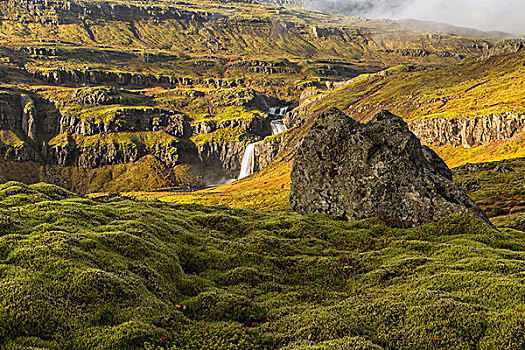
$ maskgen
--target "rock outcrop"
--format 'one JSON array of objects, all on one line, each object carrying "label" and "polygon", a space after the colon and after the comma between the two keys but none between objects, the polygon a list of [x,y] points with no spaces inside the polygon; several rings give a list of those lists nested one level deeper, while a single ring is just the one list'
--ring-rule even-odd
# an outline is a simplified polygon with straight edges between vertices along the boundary
[{"label": "rock outcrop", "polygon": [[206,21],[222,17],[214,13],[186,11],[170,6],[159,7],[155,6],[138,6],[130,4],[118,4],[106,2],[62,1],[45,0],[47,1],[23,0],[9,0],[3,1],[0,5],[0,14],[5,18],[15,19],[21,23],[64,24],[69,24],[74,23],[79,20],[110,21],[127,21],[144,19],[167,20],[173,19],[179,20]]},{"label": "rock outcrop", "polygon": [[424,143],[438,146],[447,145],[460,146],[467,148],[499,140],[507,140],[519,133],[525,131],[525,115],[508,114],[482,116],[469,118],[437,118],[417,120],[409,123],[410,128],[419,139]]},{"label": "rock outcrop", "polygon": [[247,147],[250,143],[259,142],[272,133],[269,118],[257,118],[243,120],[239,119],[220,121],[204,121],[193,124],[193,135],[206,134],[211,134],[221,130],[235,132],[236,129],[241,132],[243,136],[240,140],[233,139],[231,140],[226,137],[219,139],[213,137],[205,142],[198,142],[197,148],[200,160],[205,167],[212,169],[224,169],[224,174],[233,178],[237,176],[241,166],[240,162]]},{"label": "rock outcrop", "polygon": [[228,79],[212,78],[202,78],[175,76],[128,73],[86,69],[53,69],[55,70],[35,71],[29,71],[27,72],[35,78],[48,84],[59,85],[75,85],[73,86],[88,84],[92,85],[105,84],[111,84],[121,86],[125,86],[144,87],[161,85],[172,86],[189,86],[202,85],[211,86],[217,88],[230,88],[245,85],[245,78]]},{"label": "rock outcrop", "polygon": [[36,138],[37,128],[37,117],[36,112],[37,114],[36,108],[34,102],[31,98],[26,95],[21,95],[21,102],[23,107],[22,118],[22,129],[29,138],[34,140]]},{"label": "rock outcrop", "polygon": [[61,115],[59,119],[58,134],[69,133],[84,136],[88,136],[106,133],[135,132],[140,131],[156,131],[165,130],[175,137],[191,137],[192,129],[188,118],[184,116],[165,109],[148,107],[126,107],[114,107],[104,120],[91,120],[83,118],[77,114],[69,114]]},{"label": "rock outcrop", "polygon": [[[502,160],[500,161],[489,162],[473,163],[467,163],[458,167],[454,168],[455,171],[464,172],[486,172],[491,175],[502,174],[517,171],[509,165],[508,166],[509,160]],[[521,162],[525,161],[525,158],[513,158],[512,161]]]},{"label": "rock outcrop", "polygon": [[453,182],[450,170],[438,155],[420,142],[402,119],[386,111],[379,113],[368,124],[362,124],[350,118],[338,110],[334,108],[320,116],[304,140],[295,157],[293,166],[290,202],[293,209],[303,214],[318,213],[327,213],[345,218],[350,221],[373,217],[378,217],[391,225],[398,227],[413,227],[428,223],[452,215],[467,215],[489,222],[485,215],[458,185]]},{"label": "rock outcrop", "polygon": [[236,177],[241,167],[241,160],[246,148],[251,142],[250,140],[240,141],[218,140],[206,143],[197,146],[198,153],[201,163],[208,169],[214,169],[209,171],[211,173],[217,173],[224,177],[225,176],[232,178]]},{"label": "rock outcrop", "polygon": [[255,145],[255,164],[254,171],[260,171],[267,167],[286,151],[288,146],[288,142],[285,142],[285,134],[281,134],[269,137],[268,137]]},{"label": "rock outcrop", "polygon": [[516,171],[511,167],[506,165],[497,165],[491,173],[492,175],[503,174]]}]

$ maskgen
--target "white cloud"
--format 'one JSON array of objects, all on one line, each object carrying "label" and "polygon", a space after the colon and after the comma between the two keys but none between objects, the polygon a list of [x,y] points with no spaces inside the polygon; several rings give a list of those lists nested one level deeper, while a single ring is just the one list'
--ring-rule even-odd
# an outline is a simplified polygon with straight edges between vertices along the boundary
[{"label": "white cloud", "polygon": [[440,22],[463,26],[472,27],[485,30],[500,30],[520,34],[525,34],[525,0],[408,0],[394,16],[400,18],[410,18]]},{"label": "white cloud", "polygon": [[306,0],[308,6],[318,9],[324,9],[330,12],[354,15],[361,15],[374,18],[413,19],[445,23],[484,30],[499,30],[517,34],[525,35],[525,0]]}]

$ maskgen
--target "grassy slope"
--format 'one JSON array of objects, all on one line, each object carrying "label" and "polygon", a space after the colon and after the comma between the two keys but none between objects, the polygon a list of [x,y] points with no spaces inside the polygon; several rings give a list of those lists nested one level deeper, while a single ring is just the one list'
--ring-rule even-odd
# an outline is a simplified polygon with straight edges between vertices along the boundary
[{"label": "grassy slope", "polygon": [[[192,192],[137,192],[139,191],[127,192],[123,191],[123,195],[129,197],[141,200],[156,199],[168,202],[185,203],[196,203],[204,205],[221,205],[267,211],[291,211],[288,199],[290,187],[290,182],[291,162],[279,161],[260,172],[233,183],[213,188]],[[95,197],[100,194],[94,194]]]},{"label": "grassy slope", "polygon": [[[525,231],[525,158],[511,160],[506,160],[498,162],[484,163],[479,165],[480,171],[468,171],[463,168],[457,168],[455,171],[455,181],[461,184],[468,189],[469,194],[484,210],[494,223],[501,226],[512,227]],[[499,174],[492,173],[495,167],[504,165],[508,166],[514,170],[514,172]]]},{"label": "grassy slope", "polygon": [[0,187],[0,342],[8,349],[131,349],[164,345],[176,349],[204,348],[225,349],[293,348],[334,349],[427,348],[470,349],[521,348],[525,345],[522,333],[525,320],[524,287],[525,233],[512,230],[494,231],[480,222],[465,218],[453,218],[412,230],[391,229],[374,219],[349,224],[326,216],[301,216],[290,213],[264,213],[220,207],[169,204],[152,201],[138,202],[116,198],[94,200],[82,199],[53,186],[10,183]]},{"label": "grassy slope", "polygon": [[[511,112],[523,114],[523,102],[525,98],[525,52],[489,57],[482,60],[472,60],[453,67],[435,70],[408,72],[405,67],[397,67],[387,70],[385,74],[366,75],[354,79],[344,86],[321,97],[302,107],[306,121],[298,135],[303,135],[317,114],[332,106],[336,106],[358,120],[366,120],[382,109],[387,109],[407,119],[446,117],[457,117]],[[272,167],[249,179],[262,179],[248,187],[243,182],[197,193],[172,195],[162,194],[131,193],[130,196],[138,198],[160,198],[164,200],[179,202],[194,201],[207,204],[223,204],[267,210],[278,209],[289,210],[287,199],[289,188],[281,188],[282,184],[288,183],[291,167],[291,163],[277,163],[278,172],[274,172]],[[525,157],[525,133],[520,133],[510,140],[494,142],[466,149],[461,147],[444,146],[434,148],[451,168],[467,163],[486,162]],[[256,192],[262,183],[270,197],[258,202],[244,202],[246,194]],[[433,102],[437,98],[450,100],[446,103],[442,101]]]},{"label": "grassy slope", "polygon": [[423,118],[451,117],[485,115],[508,112],[523,113],[523,102],[525,98],[525,51],[506,55],[497,55],[481,59],[471,59],[449,68],[410,71],[402,66],[391,68],[380,74],[364,75],[349,81],[345,86],[330,93],[310,105],[311,111],[318,112],[333,106],[337,107],[358,120],[368,120],[379,111],[386,109],[408,120]]},{"label": "grassy slope", "polygon": [[449,145],[438,147],[434,147],[434,149],[446,162],[450,167],[454,167],[469,163],[473,163],[497,161],[522,157],[525,157],[525,133],[520,133],[508,140],[495,141],[484,145],[475,146],[471,148],[454,147]]},{"label": "grassy slope", "polygon": [[[357,120],[366,121],[381,110],[386,109],[408,120],[427,118],[440,118],[467,117],[509,113],[524,114],[523,103],[525,99],[525,52],[521,51],[517,53],[491,56],[483,59],[469,60],[450,68],[409,71],[401,66],[390,69],[382,74],[366,75],[355,78],[344,86],[317,99],[305,106],[308,115],[313,116],[333,106],[337,107]],[[521,134],[509,141],[499,141],[469,149],[447,146],[436,148],[437,153],[452,167],[471,162],[492,161],[525,156],[525,135]]]}]

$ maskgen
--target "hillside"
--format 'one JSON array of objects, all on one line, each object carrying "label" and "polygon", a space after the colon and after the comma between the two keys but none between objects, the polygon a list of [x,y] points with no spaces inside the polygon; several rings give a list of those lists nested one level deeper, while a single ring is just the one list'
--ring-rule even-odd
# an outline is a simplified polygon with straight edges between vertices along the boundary
[{"label": "hillside", "polygon": [[[367,73],[374,73],[398,64],[412,64],[422,67],[448,66],[472,57],[488,53],[496,44],[492,40],[410,30],[390,22],[327,15],[303,10],[266,6],[249,2],[191,1],[187,2],[155,1],[145,3],[138,1],[24,1],[10,0],[0,4],[0,51],[3,57],[0,64],[0,180],[4,182],[14,180],[28,183],[49,182],[79,193],[189,189],[222,182],[238,177],[244,151],[250,143],[261,141],[271,134],[271,121],[281,118],[298,104],[300,95],[307,89],[329,90],[336,83]],[[282,116],[269,112],[287,108]],[[274,160],[274,154],[268,154],[265,165]]]},{"label": "hillside", "polygon": [[[524,68],[525,58],[521,41],[508,41],[498,45],[488,56],[467,60],[458,65],[439,69],[423,69],[412,66],[397,66],[375,74],[360,76],[335,86],[332,90],[308,89],[303,95],[300,106],[287,115],[288,124],[293,127],[281,137],[278,147],[267,143],[258,144],[258,149],[261,154],[270,150],[278,151],[274,163],[251,177],[223,187],[190,193],[154,193],[134,192],[125,194],[134,198],[149,199],[154,198],[183,203],[195,201],[204,204],[221,204],[268,210],[289,210],[288,196],[293,155],[302,139],[320,113],[334,105],[356,120],[365,121],[381,110],[386,109],[408,120],[411,128],[422,141],[433,148],[445,161],[450,168],[470,163],[498,161],[506,159],[513,163],[512,159],[525,156],[525,115],[523,109],[525,72]],[[524,200],[522,194],[515,203]],[[262,163],[266,161],[262,156],[258,161]],[[483,209],[488,210],[479,202]]]},{"label": "hillside", "polygon": [[[0,350],[8,350],[357,349],[524,349],[525,305],[525,47],[524,40],[496,40],[508,35],[412,21],[374,20],[308,11],[301,0],[8,0],[0,1]],[[363,123],[383,109],[402,117],[421,141],[436,151],[452,169],[453,177],[440,159],[411,134],[404,122],[392,114],[389,129],[373,132],[336,111],[340,121],[362,128],[351,148],[344,130],[310,139],[311,149],[303,158],[310,168],[317,168],[318,145],[330,156],[327,139],[342,144],[347,158],[327,157],[316,184],[306,175],[301,188],[321,193],[325,175],[353,160],[360,165],[374,158],[378,167],[368,168],[372,186],[378,170],[387,175],[376,199],[393,189],[392,182],[407,174],[408,162],[377,149],[392,140],[399,149],[412,145],[403,158],[411,161],[412,177],[403,180],[399,198],[411,198],[405,227],[371,218],[350,223],[338,216],[294,214],[289,203],[293,158],[321,113],[334,107]],[[414,217],[435,204],[430,192],[455,208],[459,197],[484,220],[450,215],[448,208],[420,222]],[[325,191],[326,198],[346,195],[363,176],[361,169],[350,182],[341,171],[337,181],[347,187]],[[391,137],[402,124],[406,143]],[[366,135],[369,147],[353,158]],[[364,206],[374,210],[380,200],[368,200]],[[383,212],[392,212],[390,202],[381,200]],[[384,154],[399,166],[385,167]],[[360,198],[373,198],[357,185]],[[373,217],[361,211],[351,218]],[[376,141],[368,135],[383,135]]]},{"label": "hillside", "polygon": [[[89,84],[115,82],[125,85],[137,85],[166,83],[179,84],[182,78],[220,79],[245,77],[249,80],[260,80],[263,74],[268,82],[273,82],[267,75],[276,75],[291,83],[298,80],[307,81],[312,78],[335,79],[348,78],[364,72],[372,72],[403,62],[412,62],[425,65],[450,64],[468,56],[480,54],[494,46],[491,40],[450,35],[431,36],[426,32],[414,31],[392,24],[358,18],[326,15],[302,10],[263,6],[252,2],[226,2],[193,0],[185,2],[153,1],[146,5],[140,1],[24,1],[9,0],[0,6],[0,13],[3,19],[0,25],[0,40],[8,66],[19,68],[37,78],[55,85],[83,83]],[[140,75],[139,80],[126,78],[126,72]],[[159,82],[149,75],[169,77]]]},{"label": "hillside", "polygon": [[448,349],[479,348],[519,348],[524,346],[522,334],[523,314],[523,232],[505,228],[500,233],[476,220],[456,217],[411,230],[392,229],[375,219],[349,223],[326,216],[301,216],[290,213],[264,213],[219,207],[132,201],[117,197],[88,200],[54,186],[8,183],[0,187],[1,214],[0,257],[0,342],[8,349],[111,349],[164,348],[179,349],[202,348],[226,349],[247,348],[259,349],[300,348],[405,349],[443,347]]},{"label": "hillside", "polygon": [[522,41],[509,41],[501,44],[485,57],[466,61],[453,67],[433,70],[421,70],[416,67],[404,66],[395,67],[377,74],[361,76],[349,81],[333,91],[306,102],[292,117],[292,123],[302,123],[307,124],[321,111],[336,106],[349,115],[358,120],[367,120],[380,110],[387,109],[409,121],[412,129],[423,142],[433,147],[451,167],[470,162],[488,161],[523,156],[523,132],[525,128],[523,109],[523,85],[525,71],[523,65],[525,60]]}]

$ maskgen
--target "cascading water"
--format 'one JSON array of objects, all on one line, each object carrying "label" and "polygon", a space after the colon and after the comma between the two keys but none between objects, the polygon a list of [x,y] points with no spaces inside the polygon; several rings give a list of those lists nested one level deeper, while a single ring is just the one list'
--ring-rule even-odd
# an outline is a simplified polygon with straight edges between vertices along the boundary
[{"label": "cascading water", "polygon": [[276,115],[280,116],[285,117],[287,112],[290,107],[288,106],[286,107],[275,107],[269,108],[268,113],[268,114],[272,115]]},{"label": "cascading water", "polygon": [[[257,143],[252,143],[247,146],[241,164],[241,170],[238,179],[242,179],[250,175],[254,172],[255,168],[255,147]],[[270,122],[272,133],[272,135],[276,135],[281,133],[287,131],[286,125],[284,125],[283,120],[274,120]],[[273,114],[276,115],[277,110],[280,116],[281,115],[285,116],[288,107],[280,108],[274,107],[269,109],[269,114]]]},{"label": "cascading water", "polygon": [[254,170],[255,164],[255,147],[256,143],[252,143],[247,146],[247,147],[244,154],[241,165],[241,169],[240,174],[238,179],[242,179],[252,174]]},{"label": "cascading water", "polygon": [[281,133],[287,131],[287,128],[285,124],[284,126],[283,120],[273,120],[275,121],[271,121],[272,135],[276,135]]}]

